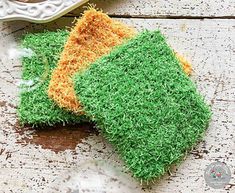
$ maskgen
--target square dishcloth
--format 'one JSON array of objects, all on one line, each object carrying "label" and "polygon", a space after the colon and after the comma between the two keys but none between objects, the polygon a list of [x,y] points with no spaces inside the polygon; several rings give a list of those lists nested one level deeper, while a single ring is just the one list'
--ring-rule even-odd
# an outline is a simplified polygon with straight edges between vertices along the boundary
[{"label": "square dishcloth", "polygon": [[129,27],[122,23],[112,19],[106,14],[100,11],[95,10],[94,8],[89,8],[91,9],[85,11],[82,17],[77,22],[75,26],[71,31],[57,66],[53,72],[48,91],[48,96],[56,102],[60,106],[79,114],[83,114],[80,104],[75,95],[73,84],[71,77],[73,76],[75,72],[79,71],[89,66],[90,64],[103,55],[108,53],[115,46],[121,44],[126,40],[134,36],[135,30]]},{"label": "square dishcloth", "polygon": [[67,30],[63,30],[55,32],[47,32],[35,34],[28,34],[23,38],[22,43],[22,47],[25,49],[30,49],[35,53],[30,57],[24,57],[22,60],[22,78],[23,80],[21,84],[20,102],[18,108],[18,113],[19,119],[21,124],[44,125],[53,125],[57,123],[79,123],[83,118],[66,111],[58,107],[52,100],[48,98],[47,91],[52,70],[55,68],[57,63],[59,59],[59,55],[63,48],[65,42],[69,34]]},{"label": "square dishcloth", "polygon": [[202,137],[205,130],[208,125],[211,114],[210,109],[205,103],[202,96],[198,93],[194,84],[183,71],[175,55],[159,31],[150,32],[146,31],[115,49],[108,55],[103,57],[91,65],[88,69],[76,74],[74,77],[75,91],[86,113],[97,125],[109,142],[115,147],[126,164],[136,178],[145,181],[149,181],[165,173],[169,168],[171,164],[180,161],[185,152],[189,149]]}]

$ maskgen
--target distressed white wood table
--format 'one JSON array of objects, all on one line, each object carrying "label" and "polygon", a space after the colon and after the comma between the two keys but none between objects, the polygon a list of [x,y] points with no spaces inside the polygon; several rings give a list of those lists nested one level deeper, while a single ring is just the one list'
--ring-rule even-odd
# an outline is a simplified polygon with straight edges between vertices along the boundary
[{"label": "distressed white wood table", "polygon": [[[71,128],[63,127],[37,131],[30,128],[20,128],[17,121],[16,110],[18,98],[18,84],[20,80],[21,66],[19,59],[11,59],[7,54],[8,49],[17,45],[22,35],[28,32],[38,32],[47,29],[55,29],[70,25],[73,20],[74,16],[79,16],[82,9],[79,8],[66,16],[48,24],[33,24],[18,21],[6,23],[0,23],[0,159],[0,192],[40,192],[89,192],[105,192],[109,193],[136,192],[162,193],[175,192],[190,193],[201,193],[205,192],[214,193],[235,192],[235,52],[235,0],[193,0],[177,0],[173,1],[165,0],[95,0],[89,2],[94,3],[115,18],[134,26],[139,30],[144,29],[160,29],[168,38],[168,42],[176,50],[187,58],[193,65],[194,72],[192,78],[197,84],[200,91],[205,97],[207,102],[212,105],[213,113],[212,120],[203,141],[189,153],[180,166],[173,168],[171,172],[163,177],[150,187],[142,187],[127,174],[121,171],[123,164],[108,143],[96,132],[86,125],[82,125]],[[223,189],[214,189],[205,184],[204,175],[205,167],[216,160],[224,162],[228,165],[232,173],[232,178],[227,186]],[[97,159],[102,161],[91,161]]]}]

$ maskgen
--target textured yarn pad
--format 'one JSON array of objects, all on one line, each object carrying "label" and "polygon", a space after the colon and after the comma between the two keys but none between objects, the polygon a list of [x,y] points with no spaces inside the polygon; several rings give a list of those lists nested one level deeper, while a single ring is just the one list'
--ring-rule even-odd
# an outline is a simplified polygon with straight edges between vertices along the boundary
[{"label": "textured yarn pad", "polygon": [[132,171],[134,176],[139,179],[148,181],[165,173],[171,164],[180,161],[186,150],[191,148],[202,136],[208,124],[211,114],[209,107],[205,104],[202,96],[197,92],[194,84],[182,70],[178,61],[159,31],[151,32],[145,31],[136,38],[117,48],[107,56],[103,57],[90,66],[90,68],[81,73],[77,73],[74,77],[74,81],[76,93],[88,116],[97,123],[97,126],[118,151],[125,162],[127,167]]},{"label": "textured yarn pad", "polygon": [[85,11],[81,19],[79,19],[75,27],[71,32],[61,56],[58,66],[53,72],[49,87],[48,93],[49,97],[56,101],[60,107],[63,107],[78,113],[82,113],[79,101],[76,98],[71,77],[74,73],[83,69],[87,67],[90,63],[94,61],[101,56],[108,53],[113,47],[122,43],[127,39],[131,37],[135,34],[134,30],[119,22],[110,18],[105,14],[100,11],[96,11],[96,10],[92,8],[89,10]]},{"label": "textured yarn pad", "polygon": [[[75,95],[73,83],[71,77],[77,72],[87,68],[90,64],[103,55],[109,53],[112,49],[114,47],[121,44],[132,37],[136,34],[135,30],[129,27],[122,23],[117,21],[110,18],[105,14],[92,8],[86,11],[85,11],[81,19],[79,19],[77,23],[71,32],[61,55],[60,59],[56,68],[53,72],[48,91],[48,96],[54,100],[60,107],[63,107],[76,113],[83,114],[83,111],[78,100]],[[182,66],[184,70],[188,75],[191,74],[192,69],[190,64],[181,56],[177,56],[180,61],[182,62]]]},{"label": "textured yarn pad", "polygon": [[49,32],[34,34],[29,34],[24,37],[22,43],[22,47],[30,49],[35,53],[32,57],[24,57],[22,61],[22,77],[23,81],[21,87],[20,102],[18,108],[18,115],[21,123],[23,124],[42,125],[40,124],[52,125],[58,123],[78,123],[82,117],[79,117],[65,111],[58,107],[52,100],[48,98],[47,91],[52,70],[55,68],[59,58],[59,55],[63,48],[65,42],[69,34],[67,31],[60,31],[56,32]]}]

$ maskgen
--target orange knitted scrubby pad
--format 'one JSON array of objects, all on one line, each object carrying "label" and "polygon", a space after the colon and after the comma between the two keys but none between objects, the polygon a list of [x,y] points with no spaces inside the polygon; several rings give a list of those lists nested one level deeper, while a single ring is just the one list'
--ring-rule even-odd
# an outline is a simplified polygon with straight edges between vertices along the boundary
[{"label": "orange knitted scrubby pad", "polygon": [[90,64],[103,55],[109,53],[113,47],[121,44],[127,39],[133,37],[136,33],[134,29],[129,27],[122,23],[114,20],[109,17],[105,14],[92,8],[86,11],[85,11],[81,19],[79,19],[76,25],[71,32],[60,58],[57,68],[53,71],[48,91],[48,96],[58,103],[60,107],[64,107],[75,112],[76,113],[81,112],[81,108],[80,104],[75,95],[73,87],[72,77],[74,73],[81,70],[85,68]]},{"label": "orange knitted scrubby pad", "polygon": [[[92,63],[103,55],[109,53],[113,47],[122,44],[125,40],[129,39],[135,35],[136,31],[122,23],[114,20],[104,13],[100,11],[95,10],[94,8],[90,8],[89,10],[85,11],[81,19],[78,20],[77,23],[71,32],[69,37],[61,54],[58,66],[54,69],[49,86],[48,92],[48,96],[56,102],[60,106],[77,113],[83,114],[79,101],[76,97],[73,85],[72,77],[76,72],[86,68]],[[188,76],[191,72],[191,65],[181,56],[177,54],[178,59],[181,63],[184,70]]]}]

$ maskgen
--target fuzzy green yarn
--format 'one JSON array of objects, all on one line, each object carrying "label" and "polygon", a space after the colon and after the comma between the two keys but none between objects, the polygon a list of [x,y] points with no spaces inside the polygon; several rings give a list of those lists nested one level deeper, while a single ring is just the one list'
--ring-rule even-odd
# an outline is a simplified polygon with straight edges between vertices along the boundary
[{"label": "fuzzy green yarn", "polygon": [[203,98],[197,91],[195,85],[182,70],[182,69],[172,50],[167,44],[162,34],[158,31],[151,32],[145,31],[127,43],[118,47],[108,55],[103,57],[90,66],[90,68],[81,73],[77,73],[74,77],[75,88],[77,96],[83,105],[85,112],[97,125],[111,144],[115,147],[126,164],[136,178],[144,181],[148,181],[160,176],[168,170],[171,164],[180,161],[185,152],[189,149],[202,137],[204,132],[208,125],[211,114],[210,109],[205,103]]},{"label": "fuzzy green yarn", "polygon": [[[30,124],[34,126],[45,125],[53,125],[59,123],[79,123],[83,117],[79,117],[60,108],[50,99],[48,98],[47,91],[52,70],[56,67],[59,57],[69,33],[67,30],[62,30],[55,32],[46,32],[34,34],[29,34],[25,35],[22,41],[22,47],[25,48],[31,49],[34,53],[32,57],[22,57],[22,79],[24,84],[21,85],[20,102],[18,108],[18,113],[19,119],[21,124]],[[30,84],[26,87],[24,82],[28,82]]]}]

